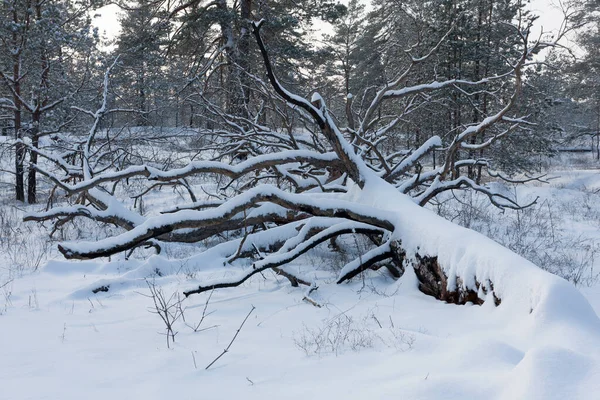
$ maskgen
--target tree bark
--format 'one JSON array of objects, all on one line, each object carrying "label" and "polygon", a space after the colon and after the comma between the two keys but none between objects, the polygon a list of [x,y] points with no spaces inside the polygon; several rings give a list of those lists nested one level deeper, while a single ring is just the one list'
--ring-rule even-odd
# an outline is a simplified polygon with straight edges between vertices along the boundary
[{"label": "tree bark", "polygon": [[[462,305],[470,302],[474,304],[480,305],[484,303],[484,299],[480,299],[478,291],[463,287],[461,277],[456,277],[455,289],[448,289],[448,277],[439,263],[437,256],[421,256],[416,253],[416,259],[413,263],[413,267],[419,281],[419,290],[425,294],[432,296],[439,300],[454,304]],[[502,302],[493,290],[493,284],[489,281],[487,286],[476,280],[476,288],[481,290],[484,294],[491,290],[496,306]]]},{"label": "tree bark", "polygon": [[[21,46],[22,42],[20,39],[16,29],[13,33],[12,38],[14,49],[20,49],[13,54],[13,81],[14,85],[13,98],[15,106],[14,115],[14,133],[17,140],[22,138],[22,106],[21,97],[20,72],[22,50]],[[15,147],[15,192],[16,200],[21,202],[25,201],[24,171],[23,162],[25,152],[25,148],[23,144],[17,143]],[[19,25],[20,21],[17,9],[16,4],[13,4],[13,21],[15,25]]]}]

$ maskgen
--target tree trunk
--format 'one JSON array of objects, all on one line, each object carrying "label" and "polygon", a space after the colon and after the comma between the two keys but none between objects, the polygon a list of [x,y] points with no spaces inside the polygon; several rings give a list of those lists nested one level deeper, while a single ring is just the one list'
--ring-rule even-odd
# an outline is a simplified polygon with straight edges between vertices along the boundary
[{"label": "tree trunk", "polygon": [[[479,305],[483,304],[484,300],[480,298],[477,291],[470,289],[464,288],[460,277],[456,277],[456,287],[448,289],[448,277],[440,265],[436,256],[431,257],[416,255],[416,259],[413,264],[414,271],[419,281],[419,290],[425,294],[432,296],[439,300],[454,304],[465,304],[469,302]],[[485,294],[489,291],[493,293],[495,305],[499,305],[501,301],[496,295],[493,290],[493,283],[489,282],[486,285],[476,281],[474,285]]]},{"label": "tree trunk", "polygon": [[[15,192],[17,201],[25,201],[24,178],[24,173],[23,160],[25,152],[25,148],[23,144],[17,143],[15,147]],[[17,110],[15,110],[15,115],[14,119],[15,125],[15,139],[21,139],[21,112],[20,108]]]},{"label": "tree trunk", "polygon": [[[35,168],[30,167],[28,170],[28,175],[27,202],[30,204],[35,204],[37,201],[37,177]],[[37,164],[38,158],[38,154],[35,152],[29,152],[30,156],[29,155],[30,163],[32,166]],[[32,138],[32,146],[37,148],[39,143],[39,139],[36,132]]]},{"label": "tree trunk", "polygon": [[[250,45],[250,25],[252,0],[241,0],[240,7],[240,12],[239,25],[236,30],[239,31],[234,34],[234,26],[231,21],[224,19],[220,21],[221,34],[226,41],[226,55],[229,68],[226,83],[227,100],[226,98],[227,111],[229,114],[248,117],[249,92],[246,87],[248,82],[248,77],[243,73],[249,69],[249,62],[248,57]],[[217,8],[226,14],[230,11],[227,4],[224,0],[217,0]]]},{"label": "tree trunk", "polygon": [[[49,75],[49,68],[48,57],[45,44],[42,40],[40,58],[41,80],[39,84],[38,90],[35,101],[35,108],[32,114],[32,119],[31,140],[32,147],[37,148],[39,144],[39,136],[42,113],[42,109],[47,103],[47,95]],[[37,152],[29,151],[30,166],[28,169],[27,192],[27,200],[29,204],[35,204],[37,201],[37,173],[33,166],[37,164],[38,156]],[[36,18],[38,23],[43,20],[42,11],[42,2],[38,0],[35,5],[36,13]]]},{"label": "tree trunk", "polygon": [[[13,54],[13,70],[14,94],[13,98],[15,106],[14,115],[14,133],[17,140],[22,138],[22,129],[21,124],[22,112],[21,93],[20,76],[21,54],[22,50],[17,51]],[[17,201],[25,201],[24,184],[24,175],[23,160],[25,152],[25,148],[23,144],[17,143],[15,147],[15,193]],[[12,37],[14,47],[20,49],[20,43],[18,34],[15,30]],[[20,22],[17,10],[15,5],[13,12],[13,21],[17,26]]]},{"label": "tree trunk", "polygon": [[138,114],[137,122],[136,126],[146,126],[147,124],[146,116],[145,114],[147,106],[145,86],[146,84],[146,76],[145,78],[146,73],[144,65],[142,61],[142,67],[138,74],[138,103],[139,111],[142,113]]}]

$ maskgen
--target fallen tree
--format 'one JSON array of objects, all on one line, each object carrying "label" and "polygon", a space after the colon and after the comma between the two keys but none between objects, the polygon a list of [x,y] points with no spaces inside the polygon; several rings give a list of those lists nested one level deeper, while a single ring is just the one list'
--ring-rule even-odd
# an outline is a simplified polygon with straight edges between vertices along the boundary
[{"label": "fallen tree", "polygon": [[[112,66],[105,74],[103,102],[97,112],[83,111],[94,120],[86,141],[66,153],[47,152],[33,147],[29,148],[55,167],[50,169],[39,163],[33,167],[69,197],[77,199],[74,206],[56,207],[26,216],[30,221],[53,221],[56,229],[79,216],[123,228],[123,233],[94,242],[67,242],[59,245],[60,252],[68,259],[90,259],[110,256],[145,246],[159,247],[166,242],[196,242],[234,232],[225,241],[230,245],[222,256],[227,266],[235,260],[246,259],[245,267],[236,275],[203,284],[185,292],[186,296],[214,289],[238,286],[256,274],[269,269],[287,278],[292,285],[315,285],[313,281],[297,274],[285,266],[322,243],[329,242],[335,248],[335,239],[346,235],[361,235],[368,239],[370,247],[338,272],[336,283],[343,283],[368,270],[384,268],[395,278],[400,278],[408,266],[413,268],[424,293],[451,303],[481,303],[489,297],[498,305],[502,300],[502,289],[496,284],[497,270],[468,265],[459,269],[460,260],[453,259],[457,249],[464,254],[473,253],[465,247],[477,246],[479,238],[434,215],[421,207],[443,192],[465,187],[485,193],[497,207],[517,208],[522,207],[507,196],[456,172],[472,166],[490,167],[486,159],[460,158],[489,147],[527,121],[513,112],[521,89],[523,72],[536,52],[548,43],[529,40],[530,23],[514,26],[515,34],[522,39],[518,59],[508,61],[506,73],[476,81],[452,80],[405,86],[412,72],[433,55],[439,44],[420,57],[408,53],[408,66],[378,91],[364,113],[356,116],[355,128],[340,128],[317,92],[309,100],[287,90],[278,80],[260,31],[265,21],[253,23],[253,33],[265,66],[268,83],[253,75],[260,91],[281,101],[318,128],[310,140],[294,134],[285,135],[254,120],[225,114],[207,100],[208,107],[230,127],[225,136],[229,142],[217,144],[227,149],[217,160],[195,161],[176,169],[163,169],[145,164],[124,166],[110,142],[98,137],[99,123],[107,114],[126,110],[111,110],[108,105],[108,83]],[[466,93],[469,87],[481,93],[492,82],[500,80],[513,88],[496,108],[444,141],[438,136],[433,136],[416,149],[403,153],[387,151],[383,146],[387,132],[415,107],[427,105],[423,94],[455,87]],[[182,186],[189,192],[190,203],[145,215],[140,209],[136,212],[118,197],[118,189],[133,179],[143,182],[147,187],[135,197],[136,201],[154,189],[163,185]],[[221,182],[212,199],[198,200],[190,179],[209,175]],[[378,111],[390,101],[403,101],[395,118],[383,118]],[[440,165],[427,167],[427,160],[433,150],[444,156]],[[239,155],[244,145],[250,156],[240,163]]]}]

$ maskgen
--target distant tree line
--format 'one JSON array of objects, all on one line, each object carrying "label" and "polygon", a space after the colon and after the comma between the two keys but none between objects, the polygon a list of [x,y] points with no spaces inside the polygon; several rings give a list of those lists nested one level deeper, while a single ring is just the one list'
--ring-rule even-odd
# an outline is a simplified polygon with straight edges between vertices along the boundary
[{"label": "distant tree line", "polygon": [[[384,158],[416,149],[437,135],[446,143],[431,153],[432,166],[440,165],[452,140],[460,131],[484,118],[510,99],[512,89],[502,77],[519,52],[526,21],[535,18],[527,12],[527,3],[520,0],[375,0],[369,5],[353,0],[346,5],[331,1],[309,0],[176,1],[140,0],[121,1],[121,35],[104,44],[92,25],[94,11],[105,4],[102,0],[3,0],[0,6],[0,121],[3,133],[16,141],[3,143],[3,158],[12,160],[9,172],[17,201],[40,202],[36,167],[40,153],[30,150],[54,143],[78,141],[89,132],[89,118],[83,110],[93,108],[102,95],[103,72],[118,58],[111,74],[108,103],[115,112],[99,121],[101,129],[130,127],[190,127],[212,132],[229,131],[233,122],[243,131],[254,124],[269,125],[286,132],[314,128],[263,87],[266,76],[261,55],[251,33],[251,21],[266,20],[262,33],[282,85],[306,97],[318,91],[335,119],[351,136],[360,129],[359,120],[373,120],[368,107],[376,100],[377,88],[392,80],[408,54],[423,54],[423,50],[435,48],[434,54],[409,71],[403,82],[404,87],[454,80],[458,83],[420,92],[397,102],[381,102],[375,124],[385,128],[386,141],[379,150]],[[471,148],[463,147],[453,152],[448,174],[455,179],[463,175],[479,183],[489,167],[509,174],[535,169],[535,155],[548,154],[565,140],[594,140],[600,158],[600,25],[598,0],[578,0],[568,4],[565,31],[572,30],[582,51],[574,53],[560,46],[533,56],[523,74],[524,85],[515,109],[528,120],[488,145],[481,147],[505,128],[493,125],[469,137]],[[242,158],[265,151],[258,142],[223,147]],[[471,90],[459,81],[480,82],[482,88]],[[75,158],[82,156],[69,144]],[[459,163],[461,159],[476,160],[471,163]]]}]

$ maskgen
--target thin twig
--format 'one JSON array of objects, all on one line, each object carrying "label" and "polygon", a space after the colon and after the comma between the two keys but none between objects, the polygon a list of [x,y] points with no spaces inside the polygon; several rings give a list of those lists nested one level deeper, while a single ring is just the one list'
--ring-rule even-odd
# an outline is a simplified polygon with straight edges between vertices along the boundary
[{"label": "thin twig", "polygon": [[304,296],[302,300],[305,301],[309,302],[309,303],[318,308],[320,308],[323,306],[320,304],[315,300],[310,297],[310,294],[320,288],[313,283],[309,289]]},{"label": "thin twig", "polygon": [[192,356],[195,369],[197,369],[197,365],[195,356],[194,351],[191,351]]},{"label": "thin twig", "polygon": [[12,280],[14,279],[11,279],[9,280],[3,284],[1,286],[0,284],[0,289],[1,289],[7,286],[14,281]]},{"label": "thin twig", "polygon": [[[207,328],[201,329],[200,328],[205,318],[206,317],[212,314],[214,311],[207,313],[207,308],[214,292],[215,291],[211,291],[205,302],[200,321],[196,324],[195,325],[191,325],[186,322],[184,317],[184,323],[189,327],[195,332],[199,332],[216,327],[219,325],[215,325]],[[182,315],[183,317],[183,312]]]},{"label": "thin twig", "polygon": [[214,359],[205,369],[206,370],[207,370],[218,360],[229,351],[230,348],[237,337],[243,326],[255,308],[256,307],[252,305],[251,309],[243,321],[228,345],[219,356]]}]

